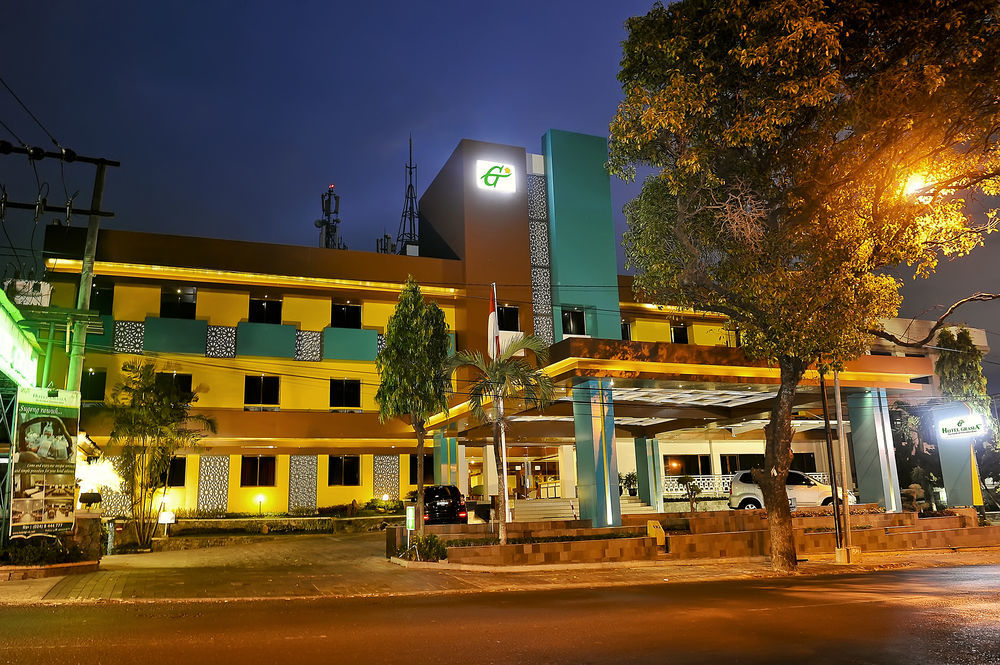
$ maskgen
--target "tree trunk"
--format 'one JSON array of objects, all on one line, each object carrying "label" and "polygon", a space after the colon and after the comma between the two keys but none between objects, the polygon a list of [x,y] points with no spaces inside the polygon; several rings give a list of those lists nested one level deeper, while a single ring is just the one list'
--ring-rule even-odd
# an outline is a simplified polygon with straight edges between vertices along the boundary
[{"label": "tree trunk", "polygon": [[501,545],[506,544],[507,538],[506,507],[507,503],[506,470],[503,466],[502,450],[501,449],[502,443],[500,433],[501,423],[495,419],[494,422],[494,445],[495,461],[498,477],[497,507],[496,511],[498,523],[498,538]]},{"label": "tree trunk", "polygon": [[765,429],[766,438],[764,468],[753,472],[754,477],[761,488],[768,519],[772,568],[777,571],[787,572],[796,570],[797,561],[786,482],[793,456],[791,446],[793,431],[791,423],[795,392],[805,370],[803,359],[791,356],[784,356],[779,359],[781,383],[771,411],[770,420]]},{"label": "tree trunk", "polygon": [[424,442],[426,434],[423,420],[419,420],[414,423],[414,429],[417,440],[417,497],[415,514],[416,524],[418,535],[423,536],[424,532],[424,521],[423,517],[424,511]]}]

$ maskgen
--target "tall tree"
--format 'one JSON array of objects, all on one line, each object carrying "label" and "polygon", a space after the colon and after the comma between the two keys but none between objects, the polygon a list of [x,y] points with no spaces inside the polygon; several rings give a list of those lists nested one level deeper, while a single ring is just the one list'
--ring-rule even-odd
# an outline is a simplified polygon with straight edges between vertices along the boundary
[{"label": "tall tree", "polygon": [[209,418],[191,413],[192,406],[197,400],[197,394],[179,388],[169,375],[158,374],[155,363],[131,359],[122,365],[123,380],[115,385],[105,406],[112,419],[109,443],[120,452],[111,461],[122,481],[121,490],[127,504],[133,533],[140,548],[149,548],[156,527],[159,508],[156,495],[165,491],[170,462],[180,448],[196,446],[205,431],[215,431],[215,422]]},{"label": "tall tree", "polygon": [[938,336],[939,357],[935,365],[935,371],[939,378],[941,391],[947,399],[964,402],[983,417],[984,421],[990,424],[989,431],[976,442],[980,471],[983,477],[1000,478],[1000,428],[992,410],[992,400],[987,393],[987,382],[982,370],[983,353],[975,344],[968,329],[962,327],[955,333],[950,329],[942,329]]},{"label": "tall tree", "polygon": [[444,313],[436,303],[425,302],[417,282],[410,276],[400,294],[397,305],[386,326],[384,347],[376,357],[376,367],[380,377],[376,400],[379,407],[379,418],[382,423],[394,417],[408,416],[417,440],[417,475],[418,479],[416,517],[418,531],[423,534],[424,486],[424,451],[426,432],[425,420],[438,411],[446,410],[450,385],[447,365],[450,341]]},{"label": "tall tree", "polygon": [[[527,335],[509,341],[496,358],[487,359],[478,351],[462,351],[454,356],[451,363],[455,369],[468,368],[474,375],[469,388],[470,411],[478,421],[492,425],[495,463],[498,477],[498,501],[497,506],[499,543],[507,544],[506,510],[507,503],[506,470],[503,464],[501,445],[501,430],[508,427],[505,404],[514,400],[528,408],[543,407],[551,401],[553,390],[552,379],[539,368],[548,358],[548,347],[543,341],[533,336]],[[533,364],[524,357],[523,351],[531,351],[537,363]],[[487,461],[484,457],[484,474]]]},{"label": "tall tree", "polygon": [[726,314],[741,328],[747,355],[771,360],[780,368],[780,386],[765,431],[765,468],[757,475],[768,512],[773,567],[794,570],[796,561],[785,482],[791,461],[793,395],[808,368],[819,360],[838,365],[863,353],[876,334],[900,342],[882,330],[881,318],[895,316],[900,303],[899,283],[884,271],[904,263],[922,278],[932,273],[940,257],[966,255],[994,226],[991,213],[984,222],[970,217],[966,202],[976,194],[1000,192],[1000,112],[995,83],[1000,77],[1000,24],[997,0],[683,0],[628,20],[619,77],[625,94],[611,127],[609,168],[621,177],[634,177],[637,165],[654,169],[638,198],[625,206],[629,227],[624,240],[627,264],[636,270],[635,287],[658,302],[692,305]]}]

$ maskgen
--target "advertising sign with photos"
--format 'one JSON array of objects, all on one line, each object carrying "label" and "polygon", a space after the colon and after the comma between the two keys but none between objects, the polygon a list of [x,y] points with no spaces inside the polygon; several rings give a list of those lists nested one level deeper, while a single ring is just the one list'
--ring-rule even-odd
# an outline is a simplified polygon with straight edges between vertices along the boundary
[{"label": "advertising sign with photos", "polygon": [[18,389],[12,456],[12,467],[11,535],[26,535],[31,533],[64,531],[73,528],[75,497],[75,477],[80,405],[80,393],[76,391],[55,390],[22,387]]}]

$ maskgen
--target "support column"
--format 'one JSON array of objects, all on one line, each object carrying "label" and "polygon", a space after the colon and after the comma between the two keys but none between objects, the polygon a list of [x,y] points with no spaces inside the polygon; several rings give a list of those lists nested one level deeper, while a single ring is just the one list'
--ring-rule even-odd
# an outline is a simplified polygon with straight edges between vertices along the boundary
[{"label": "support column", "polygon": [[621,526],[621,516],[617,462],[615,452],[612,383],[610,379],[588,379],[574,386],[573,391],[578,487],[581,519],[590,519],[594,527]]},{"label": "support column", "polygon": [[878,503],[888,512],[900,512],[901,502],[886,394],[885,389],[867,389],[864,393],[849,395],[848,405],[860,503]]},{"label": "support column", "polygon": [[658,512],[663,512],[663,468],[658,439],[635,437],[634,442],[637,474],[638,478],[638,495],[641,500],[654,508]]},{"label": "support column", "polygon": [[488,445],[483,447],[484,492],[486,496],[496,496],[498,493],[498,478],[495,457],[494,446]]},{"label": "support column", "polygon": [[469,482],[468,465],[466,455],[466,446],[458,444],[457,438],[453,439],[454,443],[455,456],[457,467],[457,485],[459,489],[464,495],[468,496],[470,491]]},{"label": "support column", "polygon": [[947,502],[948,506],[983,506],[983,499],[979,475],[971,440],[943,440],[939,435],[938,440],[938,448]]},{"label": "support column", "polygon": [[574,447],[566,445],[559,446],[558,459],[560,483],[560,497],[564,499],[573,499],[577,497],[576,451]]}]

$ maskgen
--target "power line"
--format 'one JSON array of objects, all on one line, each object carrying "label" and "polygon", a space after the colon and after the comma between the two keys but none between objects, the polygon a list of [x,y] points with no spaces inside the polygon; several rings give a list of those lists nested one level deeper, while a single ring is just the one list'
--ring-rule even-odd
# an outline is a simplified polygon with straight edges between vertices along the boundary
[{"label": "power line", "polygon": [[42,130],[50,139],[54,145],[61,148],[60,144],[55,138],[41,122],[3,79],[4,78],[0,77],[0,84],[2,84],[18,103],[22,108]]}]

